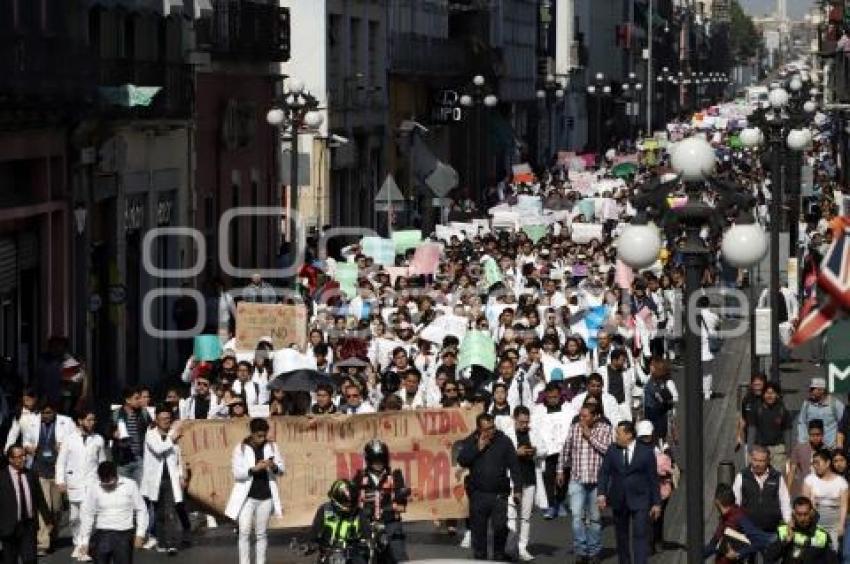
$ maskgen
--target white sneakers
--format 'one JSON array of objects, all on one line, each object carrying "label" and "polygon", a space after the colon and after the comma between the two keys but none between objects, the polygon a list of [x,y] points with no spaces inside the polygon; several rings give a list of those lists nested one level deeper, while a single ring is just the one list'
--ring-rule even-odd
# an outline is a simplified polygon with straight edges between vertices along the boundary
[{"label": "white sneakers", "polygon": [[461,549],[462,548],[467,549],[471,548],[471,532],[468,528],[465,532],[460,544]]},{"label": "white sneakers", "polygon": [[528,562],[532,561],[536,558],[524,549],[522,549],[518,551],[518,557],[520,561],[524,562]]},{"label": "white sneakers", "polygon": [[157,548],[158,544],[157,539],[153,537],[151,537],[147,539],[147,540],[142,546],[143,549],[148,550],[153,550]]},{"label": "white sneakers", "polygon": [[72,552],[71,557],[76,560],[80,562],[91,562],[93,559],[86,552],[83,546],[76,546]]}]

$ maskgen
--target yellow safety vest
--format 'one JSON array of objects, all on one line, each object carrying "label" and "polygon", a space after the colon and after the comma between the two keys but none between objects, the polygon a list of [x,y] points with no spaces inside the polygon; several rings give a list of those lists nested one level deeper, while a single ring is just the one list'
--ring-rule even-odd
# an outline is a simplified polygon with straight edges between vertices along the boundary
[{"label": "yellow safety vest", "polygon": [[[824,548],[827,546],[828,536],[827,532],[820,527],[816,527],[814,534],[811,536],[806,535],[795,530],[792,541],[794,545],[800,547],[809,545],[815,548]],[[778,527],[778,533],[779,539],[783,542],[787,542],[788,538],[788,529],[787,525],[782,525]]]},{"label": "yellow safety vest", "polygon": [[360,538],[360,522],[357,516],[346,518],[341,517],[338,513],[328,509],[324,513],[324,519],[323,524],[328,542],[331,546],[337,545],[346,546],[349,542]]}]

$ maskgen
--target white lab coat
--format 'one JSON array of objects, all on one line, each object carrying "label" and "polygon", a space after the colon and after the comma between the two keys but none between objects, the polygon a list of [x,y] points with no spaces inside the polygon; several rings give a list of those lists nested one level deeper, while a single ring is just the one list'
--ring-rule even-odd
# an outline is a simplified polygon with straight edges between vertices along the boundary
[{"label": "white lab coat", "polygon": [[[547,446],[543,436],[538,432],[536,428],[532,425],[529,430],[529,437],[531,444],[536,450],[534,458],[536,482],[534,485],[540,490],[543,486],[542,475],[545,463],[545,459],[550,453],[546,450]],[[512,423],[507,429],[503,431],[511,440],[515,448],[518,447],[515,427]],[[515,488],[512,480],[512,489],[516,489]],[[532,484],[525,484],[526,487]]]},{"label": "white lab coat", "polygon": [[[616,429],[617,425],[622,421],[632,421],[631,412],[623,413],[616,399],[610,393],[602,392],[602,406],[605,417],[610,421],[612,428]],[[572,399],[572,408],[579,412],[587,396],[587,392],[584,392]]]},{"label": "white lab coat", "polygon": [[[631,408],[632,402],[635,392],[635,382],[634,371],[632,367],[628,366],[623,372],[624,403],[619,404],[622,416],[621,419],[631,420]],[[609,376],[608,372],[609,366],[600,367],[599,373],[603,379],[603,388],[604,392],[609,393]]]},{"label": "white lab coat", "polygon": [[[29,447],[36,448],[39,444],[41,424],[41,414],[32,414],[34,415],[22,416],[19,421],[21,438],[21,442],[24,447]],[[55,417],[55,426],[54,430],[57,449],[68,435],[77,431],[77,427],[71,418],[65,415],[57,414]],[[27,466],[32,465],[32,456],[28,456]]]},{"label": "white lab coat", "polygon": [[140,486],[141,495],[151,501],[158,501],[159,492],[161,483],[163,466],[164,463],[168,469],[175,504],[183,501],[183,493],[180,480],[183,475],[182,470],[182,460],[179,446],[172,439],[170,431],[163,441],[159,428],[147,429],[145,440],[143,459],[143,471]]},{"label": "white lab coat", "polygon": [[[195,405],[196,395],[191,396],[180,400],[179,406],[180,420],[190,420],[195,419]],[[219,404],[219,399],[216,394],[210,393],[210,405],[207,417],[207,419],[211,419],[215,418],[221,406]]]},{"label": "white lab coat", "polygon": [[402,401],[402,410],[422,409],[429,407],[428,396],[424,385],[420,385],[412,400],[408,405],[406,398],[406,390],[402,388],[394,394]]},{"label": "white lab coat", "polygon": [[66,436],[59,449],[55,471],[55,481],[57,485],[66,485],[68,498],[72,502],[82,502],[85,497],[86,487],[95,479],[98,465],[106,459],[105,443],[103,437],[98,434],[91,434],[85,442],[82,435],[79,430]]},{"label": "white lab coat", "polygon": [[[257,405],[261,405],[262,395],[262,387],[257,383],[250,379],[245,386],[245,394],[246,406]],[[232,390],[234,394],[241,395],[243,390],[243,383],[239,380],[235,380],[232,385]]]},{"label": "white lab coat", "polygon": [[564,403],[559,411],[549,413],[547,407],[542,404],[536,406],[532,413],[532,425],[543,441],[547,455],[558,453],[562,450],[574,419],[578,413],[570,403]]},{"label": "white lab coat", "polygon": [[[234,481],[233,486],[225,511],[225,515],[232,520],[237,520],[244,504],[248,496],[253,479],[249,472],[257,463],[253,447],[244,442],[235,447],[232,456],[232,472]],[[263,451],[264,459],[272,458],[274,463],[279,468],[277,473],[267,472],[274,510],[274,516],[282,517],[282,506],[277,481],[278,476],[284,473],[284,462],[275,443],[266,443]]]}]

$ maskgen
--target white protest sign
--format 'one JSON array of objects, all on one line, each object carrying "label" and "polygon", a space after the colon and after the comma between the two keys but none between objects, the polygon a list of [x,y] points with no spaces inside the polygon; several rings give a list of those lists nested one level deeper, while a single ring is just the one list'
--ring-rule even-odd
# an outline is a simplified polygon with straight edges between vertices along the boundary
[{"label": "white protest sign", "polygon": [[596,239],[602,242],[603,236],[603,225],[595,223],[573,223],[571,227],[571,238],[573,242],[581,244],[589,243],[592,239]]}]

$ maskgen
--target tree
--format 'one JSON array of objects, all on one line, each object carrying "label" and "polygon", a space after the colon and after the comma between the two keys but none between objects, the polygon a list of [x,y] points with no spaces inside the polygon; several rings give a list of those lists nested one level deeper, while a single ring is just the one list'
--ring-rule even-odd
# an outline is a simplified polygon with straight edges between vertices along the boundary
[{"label": "tree", "polygon": [[745,62],[758,54],[762,42],[762,38],[751,17],[745,13],[737,0],[732,0],[730,5],[729,44],[729,50],[733,60],[739,63]]}]

